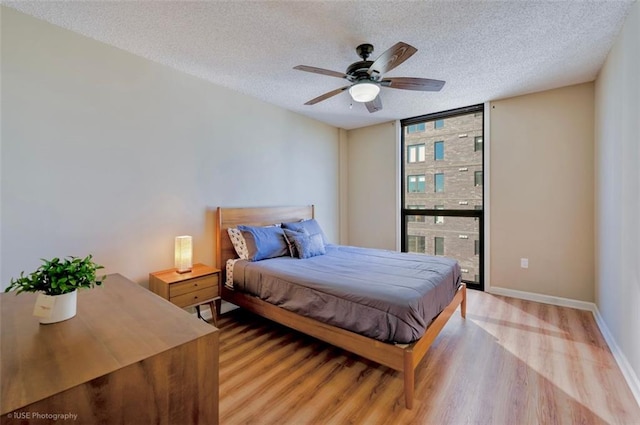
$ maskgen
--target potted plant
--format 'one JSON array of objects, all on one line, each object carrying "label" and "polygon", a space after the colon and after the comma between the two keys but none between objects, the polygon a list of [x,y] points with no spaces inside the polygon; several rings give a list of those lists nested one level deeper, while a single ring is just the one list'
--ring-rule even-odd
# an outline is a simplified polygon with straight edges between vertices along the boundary
[{"label": "potted plant", "polygon": [[28,276],[21,272],[19,278],[12,278],[5,292],[14,291],[18,294],[22,292],[40,292],[33,315],[40,316],[40,324],[55,323],[75,317],[77,301],[77,289],[84,288],[92,288],[102,283],[106,276],[96,277],[96,271],[105,267],[92,262],[92,256],[88,255],[85,259],[71,256],[64,259],[54,258],[50,260],[42,259],[43,264]]}]

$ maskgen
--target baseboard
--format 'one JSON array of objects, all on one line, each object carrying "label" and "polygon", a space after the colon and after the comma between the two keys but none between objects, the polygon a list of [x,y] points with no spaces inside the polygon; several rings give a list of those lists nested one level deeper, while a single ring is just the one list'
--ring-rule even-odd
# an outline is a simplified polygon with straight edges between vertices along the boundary
[{"label": "baseboard", "polygon": [[597,305],[593,313],[597,324],[616,361],[638,404],[640,407],[640,379],[631,366],[627,358],[621,350],[607,326],[597,307]]},{"label": "baseboard", "polygon": [[615,359],[637,403],[640,407],[640,380],[613,337],[599,311],[596,304],[588,302],[522,291],[497,287],[491,287],[489,292],[493,294],[559,306],[591,311],[598,327]]},{"label": "baseboard", "polygon": [[492,294],[527,300],[532,301],[559,306],[567,307],[595,312],[596,306],[594,303],[559,297],[535,293],[497,287],[492,286],[489,291]]}]

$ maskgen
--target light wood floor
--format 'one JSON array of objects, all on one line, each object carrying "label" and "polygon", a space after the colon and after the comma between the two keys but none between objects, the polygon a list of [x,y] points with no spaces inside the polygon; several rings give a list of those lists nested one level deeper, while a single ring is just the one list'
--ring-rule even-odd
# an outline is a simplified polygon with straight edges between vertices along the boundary
[{"label": "light wood floor", "polygon": [[414,409],[410,411],[404,408],[402,375],[397,372],[240,310],[236,310],[222,317],[218,324],[221,330],[220,375],[220,424],[495,424],[499,425],[552,424],[640,424],[640,410],[598,329],[591,313],[491,295],[470,290],[466,321],[457,311],[432,346],[416,372],[416,397]]}]

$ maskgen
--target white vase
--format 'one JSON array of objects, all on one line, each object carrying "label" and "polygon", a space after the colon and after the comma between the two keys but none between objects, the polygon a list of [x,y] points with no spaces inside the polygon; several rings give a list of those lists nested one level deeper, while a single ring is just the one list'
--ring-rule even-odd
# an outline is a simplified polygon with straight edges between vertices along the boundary
[{"label": "white vase", "polygon": [[56,298],[50,316],[46,318],[42,317],[40,319],[40,324],[48,324],[55,323],[70,319],[76,315],[77,297],[77,290],[66,294],[50,296],[48,295],[44,295],[45,297]]}]

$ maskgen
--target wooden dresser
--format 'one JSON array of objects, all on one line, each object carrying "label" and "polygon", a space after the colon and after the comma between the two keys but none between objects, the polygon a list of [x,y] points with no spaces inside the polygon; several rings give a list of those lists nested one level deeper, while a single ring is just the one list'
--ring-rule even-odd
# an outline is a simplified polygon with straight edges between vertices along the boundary
[{"label": "wooden dresser", "polygon": [[[218,330],[116,273],[108,276],[102,286],[78,292],[78,314],[71,320],[42,326],[32,314],[36,295],[5,293],[0,294],[1,320],[0,374],[1,378],[0,409],[0,423],[52,423],[99,424],[218,424]],[[64,414],[77,415],[68,417],[56,416]]]}]

